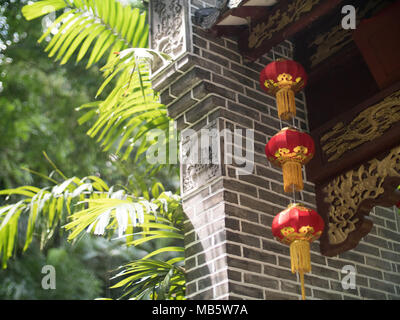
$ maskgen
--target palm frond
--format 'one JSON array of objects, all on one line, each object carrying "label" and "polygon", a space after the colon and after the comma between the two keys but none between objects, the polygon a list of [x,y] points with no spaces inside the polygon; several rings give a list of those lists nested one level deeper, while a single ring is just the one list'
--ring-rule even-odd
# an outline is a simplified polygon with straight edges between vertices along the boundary
[{"label": "palm frond", "polygon": [[[105,151],[115,148],[121,159],[126,160],[133,154],[136,165],[145,159],[145,151],[155,144],[162,144],[168,150],[170,120],[167,115],[165,106],[159,103],[157,94],[151,89],[150,74],[151,59],[157,58],[166,63],[170,58],[147,48],[148,28],[145,14],[128,6],[122,6],[118,0],[42,0],[23,7],[23,13],[26,19],[30,20],[58,10],[64,10],[38,41],[49,40],[45,52],[62,64],[68,62],[75,53],[77,63],[87,56],[89,68],[108,54],[107,63],[102,69],[105,79],[96,96],[101,95],[109,84],[115,86],[104,100],[90,103],[78,108],[87,112],[80,118],[80,123],[95,121],[87,135],[97,139]],[[77,178],[68,179],[52,188],[37,189],[26,187],[4,191],[3,194],[23,197],[20,202],[0,208],[0,255],[3,251],[3,266],[11,256],[14,249],[18,225],[21,216],[28,216],[27,234],[24,249],[28,248],[34,232],[41,231],[44,239],[48,239],[57,227],[69,218],[70,222],[64,227],[70,231],[69,240],[75,239],[84,232],[111,236],[117,234],[118,238],[125,237],[127,245],[141,245],[162,239],[174,239],[183,242],[183,213],[179,197],[164,191],[162,187],[156,185],[152,190],[154,199],[133,196],[122,190],[114,191],[103,180],[88,176],[91,182],[83,181]],[[127,267],[121,276],[131,275],[130,279],[124,282],[128,295],[135,299],[144,297],[180,299],[184,297],[184,271],[179,265],[183,260],[183,247],[173,245],[150,252],[144,259],[134,262]],[[156,163],[147,168],[151,175],[163,168],[165,164]],[[149,259],[166,253],[174,254],[167,262]],[[154,128],[166,133],[161,137],[147,139]]]},{"label": "palm frond", "polygon": [[[167,115],[166,107],[158,102],[158,97],[152,89],[149,73],[150,64],[153,58],[161,59],[167,63],[168,57],[151,49],[127,49],[116,54],[102,69],[106,78],[96,95],[100,95],[108,84],[117,78],[115,86],[105,100],[87,104],[82,106],[76,110],[86,110],[85,114],[78,120],[80,124],[92,120],[96,120],[87,134],[97,139],[106,152],[113,148],[122,160],[126,160],[134,153],[134,159],[137,164],[145,160],[145,152],[155,143],[162,143],[168,150],[168,132],[171,120]],[[164,132],[162,142],[155,139],[149,139],[147,133],[156,129]]]},{"label": "palm frond", "polygon": [[[68,239],[72,240],[84,231],[98,235],[107,235],[111,236],[117,233],[117,238],[126,238],[127,245],[138,245],[153,240],[163,238],[170,238],[183,240],[182,228],[183,220],[183,213],[181,209],[180,198],[169,192],[164,192],[157,198],[150,200],[141,197],[138,198],[128,194],[122,190],[115,192],[109,193],[109,197],[97,199],[86,199],[81,202],[87,204],[86,208],[75,213],[70,217],[71,221],[64,227],[71,232]],[[137,232],[133,232],[134,228],[141,230]],[[177,251],[173,247],[171,251]]]},{"label": "palm frond", "polygon": [[162,300],[167,299],[184,299],[185,291],[185,277],[184,270],[169,263],[157,260],[145,259],[141,259],[132,262],[122,267],[124,269],[113,278],[124,278],[113,286],[110,288],[117,288],[124,287],[125,292],[122,297],[129,296],[130,299],[136,300],[146,298],[158,299]]},{"label": "palm frond", "polygon": [[[117,233],[118,239],[125,238],[127,245],[138,246],[161,239],[176,240],[182,245],[167,246],[155,249],[142,258],[122,267],[123,271],[118,274],[115,278],[121,277],[125,278],[111,288],[124,287],[125,293],[123,297],[128,296],[133,299],[148,298],[151,294],[153,299],[183,299],[185,287],[184,269],[180,266],[184,260],[183,233],[183,212],[179,197],[168,192],[163,192],[156,198],[150,201],[143,198],[136,198],[121,191],[110,199],[90,199],[83,201],[88,204],[88,208],[77,212],[71,216],[72,221],[65,228],[71,231],[69,237],[70,241],[84,231],[100,235],[112,235]],[[166,254],[170,257],[168,261],[161,261],[159,257]],[[159,260],[152,260],[157,256]]]},{"label": "palm frond", "polygon": [[66,180],[51,187],[41,188],[30,186],[25,186],[12,189],[0,190],[0,195],[6,196],[6,201],[17,196],[20,200],[12,204],[8,204],[0,207],[0,254],[2,254],[2,267],[6,268],[7,262],[13,255],[18,246],[17,238],[19,226],[25,229],[25,240],[23,246],[23,252],[28,249],[32,241],[34,234],[40,234],[42,249],[54,234],[56,229],[65,223],[69,215],[76,210],[82,210],[84,206],[82,203],[85,199],[96,199],[107,196],[109,192],[109,187],[103,180],[95,176],[90,176],[82,179],[75,177]]},{"label": "palm frond", "polygon": [[[133,9],[129,6],[124,6],[117,0],[43,0],[24,6],[22,11],[26,19],[30,20],[61,9],[65,10],[53,23],[38,41],[40,42],[52,36],[45,50],[49,55],[65,64],[80,47],[76,59],[78,63],[91,50],[88,60],[87,68],[96,63],[108,52],[107,64],[102,68],[105,80],[97,92],[97,97],[103,92],[106,86],[112,83],[114,88],[104,101],[98,101],[81,106],[78,110],[89,109],[80,119],[80,123],[96,121],[87,134],[100,142],[105,151],[115,148],[121,159],[126,161],[133,153],[135,162],[139,164],[145,160],[144,153],[153,144],[158,141],[154,139],[148,141],[146,134],[154,128],[165,132],[164,138],[168,136],[168,129],[170,120],[167,115],[165,106],[159,103],[158,97],[152,89],[149,77],[150,65],[153,59],[159,59],[164,65],[171,59],[166,55],[147,48],[148,26],[145,12],[141,13],[139,9]],[[165,163],[158,163],[149,167],[148,171],[154,173],[162,168]],[[169,139],[165,138],[162,143],[166,145]]]},{"label": "palm frond", "polygon": [[[115,277],[130,276],[115,286],[125,286],[126,294],[135,299],[149,297],[160,299],[183,299],[185,286],[184,271],[180,265],[184,259],[183,236],[183,213],[179,197],[169,192],[163,192],[156,198],[149,200],[132,196],[121,190],[114,191],[113,187],[109,187],[103,180],[95,176],[91,176],[81,179],[74,177],[65,180],[51,187],[41,188],[26,186],[13,189],[1,190],[0,195],[6,196],[6,201],[18,197],[20,201],[0,207],[0,252],[4,269],[7,265],[7,261],[12,257],[18,246],[18,228],[26,229],[23,251],[28,249],[35,234],[40,234],[42,248],[68,219],[70,222],[64,227],[70,231],[69,240],[76,239],[81,233],[86,232],[102,235],[113,235],[117,233],[118,238],[125,237],[127,244],[136,246],[160,239],[174,239],[183,245],[166,246],[150,252],[142,259],[123,267],[123,271]],[[169,261],[153,260],[157,256],[167,254]],[[163,190],[162,186],[155,185],[155,188]]]},{"label": "palm frond", "polygon": [[148,41],[148,24],[146,24],[146,13],[141,11],[137,8],[132,9],[129,5],[123,6],[119,1],[113,0],[44,0],[23,6],[22,13],[27,20],[31,20],[59,10],[64,8],[64,12],[56,19],[38,41],[41,42],[48,37],[52,36],[45,50],[49,53],[49,57],[55,56],[56,60],[61,60],[61,64],[66,63],[77,49],[80,48],[76,61],[80,62],[88,52],[91,47],[92,49],[86,66],[89,67],[100,60],[108,52],[110,53],[131,47],[136,48],[143,48],[147,47]]}]

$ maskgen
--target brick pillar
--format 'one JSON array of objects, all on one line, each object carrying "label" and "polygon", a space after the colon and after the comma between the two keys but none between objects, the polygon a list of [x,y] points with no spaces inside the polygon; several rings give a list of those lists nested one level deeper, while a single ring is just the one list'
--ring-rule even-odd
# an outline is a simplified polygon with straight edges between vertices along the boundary
[{"label": "brick pillar", "polygon": [[[259,73],[265,65],[277,58],[291,58],[293,50],[291,42],[286,41],[276,47],[253,64],[244,61],[238,52],[237,43],[230,38],[215,38],[191,23],[191,16],[197,8],[213,6],[213,0],[170,1],[151,1],[151,22],[152,46],[174,56],[174,63],[154,75],[153,81],[154,89],[160,92],[161,102],[167,105],[169,114],[176,122],[183,135],[190,129],[199,134],[201,130],[216,131],[242,129],[251,129],[254,135],[251,141],[254,148],[254,168],[251,174],[244,174],[240,166],[233,164],[202,163],[181,165],[181,190],[186,218],[185,230],[185,266],[187,273],[187,298],[192,299],[301,299],[300,286],[295,275],[290,272],[289,248],[273,239],[271,231],[272,218],[292,201],[291,195],[284,194],[281,171],[270,166],[264,154],[265,143],[282,128],[277,113],[275,99],[263,93],[259,86]],[[375,252],[369,251],[372,256],[367,259],[363,254],[350,252],[338,257],[328,259],[319,254],[319,242],[311,245],[312,273],[305,276],[307,298],[324,299],[367,298],[377,296],[388,298],[400,295],[399,279],[396,270],[400,271],[399,264],[387,262],[384,279],[382,272],[364,265],[371,263]],[[357,265],[357,280],[363,288],[359,287],[355,290],[345,291],[340,286],[340,267],[347,264]],[[304,93],[296,95],[297,114],[295,125],[304,131],[308,130]],[[296,199],[316,210],[314,187],[304,176],[305,191],[296,194]],[[223,160],[226,136],[212,138],[212,158]],[[189,137],[182,139],[180,151],[184,157],[191,153]],[[385,254],[393,259],[400,257],[388,249]],[[364,250],[380,250],[372,245],[365,245]],[[369,290],[374,282],[379,291]],[[371,241],[380,241],[387,241],[371,236]]]}]

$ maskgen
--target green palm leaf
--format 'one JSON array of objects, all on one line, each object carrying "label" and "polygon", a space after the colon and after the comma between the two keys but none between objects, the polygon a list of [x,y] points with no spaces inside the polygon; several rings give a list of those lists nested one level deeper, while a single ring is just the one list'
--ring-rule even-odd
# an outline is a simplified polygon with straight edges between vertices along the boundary
[{"label": "green palm leaf", "polygon": [[131,47],[144,48],[147,46],[148,32],[148,28],[145,23],[146,19],[146,13],[142,12],[137,8],[132,9],[129,5],[123,6],[119,1],[113,0],[82,0],[78,1],[56,0],[44,0],[23,6],[22,13],[27,20],[31,20],[62,9],[68,10],[59,16],[38,41],[41,42],[49,36],[51,32],[55,32],[46,49],[52,58],[57,52],[56,60],[61,60],[61,64],[66,63],[77,49],[81,48],[77,57],[77,63],[87,54],[92,43],[94,44],[87,66],[89,67],[100,60],[109,51],[117,51]]},{"label": "green palm leaf", "polygon": [[147,141],[146,133],[154,129],[164,130],[166,137],[171,120],[167,116],[166,107],[158,102],[158,97],[152,89],[149,77],[149,68],[151,61],[154,57],[167,61],[167,57],[149,49],[127,49],[115,55],[102,69],[105,76],[105,80],[96,95],[100,95],[107,86],[116,79],[116,85],[105,100],[81,106],[78,110],[87,109],[86,113],[79,120],[80,124],[92,120],[96,120],[87,134],[101,143],[105,151],[115,148],[115,152],[120,155],[122,160],[127,160],[136,147],[135,160],[138,164],[146,159],[143,154],[156,141]]},{"label": "green palm leaf", "polygon": [[124,287],[125,293],[123,296],[128,296],[132,299],[141,299],[147,296],[154,299],[184,299],[185,289],[184,270],[181,268],[168,263],[149,259],[140,259],[123,266],[123,271],[117,274],[114,278],[124,278],[111,288],[114,288]]},{"label": "green palm leaf", "polygon": [[[148,39],[148,26],[145,13],[127,6],[123,6],[118,0],[42,0],[23,7],[23,14],[28,21],[59,10],[64,10],[38,41],[49,40],[45,51],[62,64],[67,63],[75,54],[77,63],[87,57],[87,68],[107,57],[107,63],[102,69],[105,79],[97,94],[101,95],[109,84],[114,87],[104,99],[79,107],[87,112],[80,118],[80,123],[94,121],[88,135],[96,139],[106,151],[115,148],[121,159],[127,160],[132,154],[137,165],[145,160],[144,154],[157,140],[145,138],[152,129],[162,129],[166,137],[160,141],[167,145],[169,122],[165,106],[159,103],[157,94],[152,90],[150,78],[150,63],[156,58],[167,64],[168,56],[146,48]],[[40,231],[44,240],[49,239],[56,228],[68,221],[66,229],[70,231],[69,240],[76,239],[81,233],[86,232],[111,236],[125,237],[127,245],[143,245],[165,239],[174,239],[181,244],[183,237],[183,214],[179,197],[166,192],[159,193],[158,186],[152,191],[154,199],[136,197],[121,190],[115,191],[99,178],[93,176],[82,179],[75,178],[67,179],[62,174],[64,181],[50,188],[38,189],[26,187],[3,191],[3,195],[23,198],[19,202],[0,208],[0,251],[3,255],[3,267],[15,250],[18,224],[21,216],[27,216],[28,220],[24,250],[28,248],[33,236]],[[175,244],[149,252],[146,258],[130,263],[119,276],[131,276],[119,286],[125,286],[126,294],[135,299],[146,297],[180,299],[184,297],[184,271],[179,265],[183,260],[183,247]],[[165,165],[155,164],[147,167],[151,175]],[[169,260],[165,262],[148,258],[169,254]]]},{"label": "green palm leaf", "polygon": [[[168,192],[164,192],[150,201],[143,198],[139,198],[120,192],[109,199],[88,199],[84,201],[88,205],[86,209],[77,212],[70,217],[72,221],[65,228],[71,231],[68,239],[72,240],[84,231],[100,235],[112,235],[117,233],[119,238],[126,238],[127,245],[138,246],[161,239],[176,240],[182,245],[167,246],[155,249],[142,258],[122,267],[123,271],[116,275],[115,278],[124,278],[111,288],[124,287],[125,293],[123,297],[128,296],[133,299],[147,298],[168,299],[183,299],[185,287],[184,270],[179,265],[184,261],[183,234],[183,213],[179,197]],[[167,261],[149,259],[160,255],[174,256]],[[132,232],[135,228],[138,232]]]},{"label": "green palm leaf", "polygon": [[[22,11],[26,19],[30,20],[61,9],[65,11],[53,23],[38,41],[41,42],[53,34],[45,50],[62,64],[67,63],[74,53],[79,49],[76,59],[77,63],[88,55],[87,68],[96,63],[108,54],[107,62],[103,69],[105,80],[97,92],[97,96],[101,94],[107,85],[113,82],[114,88],[105,100],[90,104],[89,110],[80,118],[80,123],[95,120],[94,124],[87,134],[100,142],[105,151],[115,148],[121,159],[127,160],[133,152],[138,165],[145,160],[143,153],[156,141],[146,141],[144,135],[152,129],[167,130],[169,121],[165,106],[158,102],[158,97],[152,90],[149,76],[150,65],[153,59],[159,59],[165,64],[170,58],[166,55],[146,48],[149,30],[146,21],[146,13],[128,6],[123,6],[118,0],[81,0],[77,1],[57,0],[43,0],[24,6]],[[158,170],[164,166],[151,166],[150,170]],[[89,107],[85,105],[77,110]]]},{"label": "green palm leaf", "polygon": [[0,195],[6,196],[6,200],[16,197],[21,199],[17,203],[5,205],[0,208],[0,254],[2,254],[2,264],[4,269],[7,265],[7,262],[13,255],[17,247],[17,234],[18,225],[22,225],[21,217],[26,217],[27,221],[23,251],[28,249],[33,239],[35,233],[41,234],[41,247],[43,248],[50,239],[56,229],[63,225],[66,221],[67,217],[75,210],[82,210],[83,207],[82,202],[86,199],[96,199],[102,196],[107,196],[109,188],[105,182],[98,177],[90,176],[82,179],[75,177],[67,179],[61,183],[57,183],[52,187],[40,188],[29,186],[24,186],[13,189],[1,190]]}]

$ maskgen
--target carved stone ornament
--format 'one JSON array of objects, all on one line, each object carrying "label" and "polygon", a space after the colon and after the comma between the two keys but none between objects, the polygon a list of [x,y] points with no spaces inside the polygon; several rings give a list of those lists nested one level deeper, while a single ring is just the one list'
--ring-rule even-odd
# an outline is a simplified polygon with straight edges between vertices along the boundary
[{"label": "carved stone ornament", "polygon": [[281,10],[277,10],[273,16],[269,17],[268,21],[259,23],[250,29],[250,34],[248,40],[248,47],[251,49],[260,47],[263,42],[272,38],[273,34],[282,30],[291,23],[296,21],[305,14],[311,11],[316,5],[320,3],[320,0],[296,0],[289,4],[287,9],[285,12],[281,12]]},{"label": "carved stone ornament", "polygon": [[[220,161],[220,152],[219,133],[217,129],[217,122],[214,121],[201,130],[201,131],[189,136],[182,138],[181,145],[181,176],[182,194],[185,195],[194,190],[195,190],[204,185],[216,177],[221,176],[222,172]],[[201,140],[205,138],[210,142],[204,146]]]},{"label": "carved stone ornament", "polygon": [[[400,146],[396,146],[382,159],[374,159],[365,164],[361,165],[358,169],[352,170],[332,180],[323,188],[324,200],[327,207],[328,218],[325,234],[325,238],[329,243],[323,244],[323,239],[321,242],[321,253],[328,255],[333,255],[350,249],[356,246],[360,239],[368,233],[372,227],[372,222],[364,218],[375,205],[394,205],[395,201],[391,197],[395,196],[395,189],[400,182]],[[346,243],[347,244],[338,251],[332,247]]]},{"label": "carved stone ornament", "polygon": [[187,18],[186,11],[186,1],[180,0],[152,0],[150,3],[150,19],[151,21],[150,26],[151,48],[160,51],[169,55],[173,58],[176,58],[186,51],[186,46],[187,38],[186,40],[187,27],[186,23]]},{"label": "carved stone ornament", "polygon": [[400,121],[400,90],[385,98],[382,102],[381,102],[368,108],[362,112],[350,123],[346,125],[342,122],[337,123],[330,131],[321,137],[322,150],[327,157],[329,162],[339,159],[343,154],[363,144],[371,141],[383,135],[394,124]]}]

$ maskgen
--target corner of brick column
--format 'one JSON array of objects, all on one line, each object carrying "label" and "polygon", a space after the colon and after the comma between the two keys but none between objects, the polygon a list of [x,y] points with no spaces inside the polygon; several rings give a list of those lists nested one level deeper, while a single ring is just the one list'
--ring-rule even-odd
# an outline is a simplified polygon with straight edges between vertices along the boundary
[{"label": "corner of brick column", "polygon": [[[175,1],[183,6],[181,29],[169,33],[179,35],[184,31],[182,38],[165,45],[169,41],[168,34],[153,33],[153,48],[167,47],[172,55],[177,52],[173,63],[153,76],[153,86],[160,94],[161,102],[167,106],[169,116],[174,119],[183,137],[190,128],[192,133],[228,131],[234,133],[248,129],[254,134],[251,138],[245,137],[254,148],[251,173],[240,175],[241,168],[234,162],[223,163],[225,146],[230,140],[224,135],[218,134],[211,144],[212,155],[220,158],[220,163],[181,164],[181,192],[186,219],[185,224],[185,265],[187,285],[186,295],[188,299],[264,299],[279,295],[279,281],[263,275],[264,263],[279,264],[275,253],[264,250],[265,245],[280,251],[288,249],[275,245],[270,229],[273,216],[287,206],[291,199],[279,195],[281,185],[270,180],[283,182],[281,172],[270,168],[264,156],[264,148],[268,138],[275,134],[281,128],[276,114],[275,101],[259,89],[259,73],[269,58],[264,56],[261,63],[244,63],[235,41],[228,38],[216,38],[191,23],[190,15],[200,6],[210,6],[210,1]],[[156,22],[178,16],[178,12],[167,14],[165,19],[153,17],[151,27],[155,30],[161,30]],[[190,151],[190,143],[181,138],[180,154],[185,157]],[[284,51],[290,48],[282,46]]]},{"label": "corner of brick column", "polygon": [[[195,48],[199,43],[205,47],[209,44],[205,32],[199,36],[197,27],[193,26],[191,22],[192,13],[202,1],[178,1],[175,6],[150,6],[151,45],[153,49],[162,50],[172,56],[173,62],[162,70],[158,70],[152,77],[153,88],[160,93],[160,101],[167,106],[168,115],[175,120],[178,131],[182,133],[190,129],[199,134],[203,130],[222,130],[225,122],[220,118],[227,106],[227,98],[232,98],[236,95],[232,90],[228,90],[220,83],[215,82],[214,73],[222,74],[222,68],[210,58],[200,56]],[[185,267],[187,279],[187,288],[186,295],[188,299],[226,299],[228,295],[227,247],[226,243],[225,220],[225,202],[231,194],[223,189],[223,180],[226,169],[222,164],[205,164],[200,163],[191,165],[181,164],[181,191],[183,202],[183,208],[186,216],[185,227]],[[180,152],[187,152],[190,146],[181,140]],[[165,30],[161,28],[163,24],[174,25],[173,30]],[[218,141],[216,152],[220,153],[220,146]],[[209,7],[209,3],[203,5]]]}]

